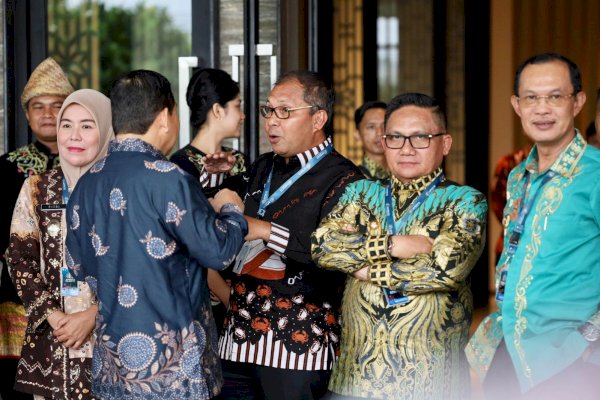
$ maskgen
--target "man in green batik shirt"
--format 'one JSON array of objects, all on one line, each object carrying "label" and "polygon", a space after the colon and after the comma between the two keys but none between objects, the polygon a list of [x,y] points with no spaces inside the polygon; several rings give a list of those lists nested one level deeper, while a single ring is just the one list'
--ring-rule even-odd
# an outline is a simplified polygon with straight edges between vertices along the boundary
[{"label": "man in green batik shirt", "polygon": [[340,357],[334,366],[329,385],[331,399],[359,398],[380,399],[468,399],[470,386],[468,366],[464,353],[473,306],[468,277],[484,246],[487,205],[484,195],[472,188],[445,179],[441,166],[444,158],[450,150],[452,138],[446,131],[445,115],[434,98],[418,93],[408,93],[394,98],[387,108],[385,116],[385,134],[382,139],[386,160],[392,175],[389,182],[363,180],[350,184],[338,203],[312,236],[312,254],[319,267],[340,270],[348,274],[342,305],[342,329]]},{"label": "man in green batik shirt", "polygon": [[356,129],[354,133],[354,138],[362,143],[364,153],[362,163],[359,167],[361,171],[367,179],[388,179],[390,175],[386,165],[383,145],[381,140],[384,130],[384,122],[386,103],[379,101],[370,101],[365,103],[360,107],[356,109],[354,117]]},{"label": "man in green batik shirt", "polygon": [[496,270],[496,294],[498,311],[485,318],[466,349],[469,360],[482,379],[487,399],[600,399],[600,349],[597,344],[600,335],[600,151],[587,144],[574,125],[574,118],[581,110],[586,100],[578,67],[570,59],[555,53],[545,53],[532,57],[521,64],[517,70],[511,104],[520,118],[524,132],[535,144],[529,156],[510,173],[507,186],[507,202],[504,212],[504,248]]}]

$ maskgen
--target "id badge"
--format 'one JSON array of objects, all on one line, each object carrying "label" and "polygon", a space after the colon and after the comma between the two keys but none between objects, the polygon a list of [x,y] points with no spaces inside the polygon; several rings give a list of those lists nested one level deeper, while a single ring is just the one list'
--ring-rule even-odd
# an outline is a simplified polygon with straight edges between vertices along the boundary
[{"label": "id badge", "polygon": [[409,301],[408,297],[403,295],[402,292],[385,288],[383,288],[384,294],[386,301],[388,307],[390,307],[407,303]]},{"label": "id badge", "polygon": [[502,301],[504,298],[506,284],[507,274],[508,272],[506,268],[501,271],[500,276],[500,280],[496,294],[496,300]]},{"label": "id badge", "polygon": [[76,279],[74,279],[67,267],[63,265],[61,268],[61,296],[78,296],[79,292],[78,283]]},{"label": "id badge", "polygon": [[233,267],[233,272],[237,274],[240,274],[243,268],[246,259],[252,247],[252,244],[254,241],[250,242],[245,242],[240,251],[236,257],[235,263]]}]

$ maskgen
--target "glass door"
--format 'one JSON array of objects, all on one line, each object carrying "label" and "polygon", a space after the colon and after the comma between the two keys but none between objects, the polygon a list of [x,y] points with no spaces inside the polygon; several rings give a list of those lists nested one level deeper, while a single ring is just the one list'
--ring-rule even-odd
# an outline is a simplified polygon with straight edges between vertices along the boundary
[{"label": "glass door", "polygon": [[258,112],[258,105],[265,100],[281,69],[280,32],[280,2],[276,0],[219,0],[217,5],[218,9],[218,24],[217,35],[218,50],[214,67],[228,71],[240,85],[246,118],[240,142],[231,144],[243,151],[253,160],[257,155],[271,150],[270,145],[262,131],[262,126]]},{"label": "glass door", "polygon": [[185,104],[185,91],[194,67],[214,67],[227,71],[239,82],[246,115],[244,130],[240,140],[230,145],[247,153],[251,159],[270,148],[261,130],[257,111],[259,102],[265,99],[279,72],[280,66],[280,5],[278,0],[198,0],[48,0],[48,55],[53,57],[62,65],[75,87],[90,87],[106,92],[112,80],[122,72],[140,68],[155,70],[169,78],[178,101],[182,124],[179,147],[190,142],[189,111]]},{"label": "glass door", "polygon": [[178,89],[178,79],[177,56],[190,56],[192,40],[191,31],[191,1],[144,0],[48,0],[47,23],[48,46],[47,53],[59,62],[76,88],[89,87],[106,93],[112,80],[120,74],[133,69],[150,69],[161,73],[169,79],[176,93]]},{"label": "glass door", "polygon": [[[61,65],[76,88],[94,88],[107,94],[111,82],[123,72],[136,69],[147,69],[157,71],[169,79],[176,99],[180,99],[180,94],[185,95],[186,81],[180,85],[178,62],[179,57],[191,56],[192,42],[192,1],[145,0],[48,0],[47,21],[48,55],[54,57]],[[179,107],[180,117],[190,120],[186,107]],[[184,145],[189,141],[189,133],[187,128]]]}]

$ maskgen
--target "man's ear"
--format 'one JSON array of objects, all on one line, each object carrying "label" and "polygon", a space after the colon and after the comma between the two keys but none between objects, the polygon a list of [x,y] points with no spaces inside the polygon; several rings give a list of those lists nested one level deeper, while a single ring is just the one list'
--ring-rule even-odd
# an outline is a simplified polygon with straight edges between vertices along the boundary
[{"label": "man's ear", "polygon": [[582,109],[587,99],[586,93],[582,91],[580,91],[575,95],[574,102],[574,110],[573,117],[576,117]]},{"label": "man's ear", "polygon": [[446,156],[449,154],[452,144],[453,140],[451,135],[449,134],[445,134],[442,136],[443,146],[443,155]]},{"label": "man's ear", "polygon": [[513,95],[510,97],[511,104],[516,114],[520,117],[521,117],[521,113],[520,106],[517,96]]},{"label": "man's ear", "polygon": [[355,129],[353,135],[356,141],[361,141],[362,143],[362,137],[361,139],[360,133],[358,129]]},{"label": "man's ear", "polygon": [[326,111],[321,109],[316,112],[316,113],[312,115],[313,126],[314,130],[323,130],[328,120],[328,116]]},{"label": "man's ear", "polygon": [[30,120],[29,110],[30,108],[30,102],[32,101],[28,101],[26,105],[25,106],[25,115],[28,122],[29,124]]},{"label": "man's ear", "polygon": [[168,131],[169,125],[169,113],[168,108],[165,107],[160,111],[155,119],[156,126],[158,127],[161,132]]}]

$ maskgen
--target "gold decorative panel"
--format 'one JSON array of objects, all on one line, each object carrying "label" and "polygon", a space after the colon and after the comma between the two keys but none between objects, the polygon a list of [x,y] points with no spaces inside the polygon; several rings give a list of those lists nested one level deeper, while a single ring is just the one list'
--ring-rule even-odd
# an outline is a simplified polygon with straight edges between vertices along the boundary
[{"label": "gold decorative panel", "polygon": [[96,1],[90,0],[85,1],[78,7],[67,7],[65,0],[50,0],[48,4],[48,53],[62,66],[75,88],[93,88],[98,89],[100,85],[99,66],[98,15],[98,5]]},{"label": "gold decorative panel", "polygon": [[337,95],[334,110],[334,144],[337,150],[358,164],[362,156],[362,145],[354,139],[353,133],[355,129],[354,122],[354,110],[363,103],[363,31],[362,0],[334,0],[333,31],[333,47],[334,51],[333,60],[334,69],[333,73],[334,87]]}]

